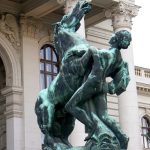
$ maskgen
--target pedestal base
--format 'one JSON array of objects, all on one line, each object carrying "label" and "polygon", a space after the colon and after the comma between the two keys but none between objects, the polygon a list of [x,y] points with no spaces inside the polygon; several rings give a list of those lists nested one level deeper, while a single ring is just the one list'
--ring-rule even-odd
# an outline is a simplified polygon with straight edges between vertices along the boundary
[{"label": "pedestal base", "polygon": [[[119,141],[118,140],[113,132],[99,119],[96,115],[92,114],[94,122],[95,122],[95,129],[93,134],[86,143],[85,146],[81,147],[72,147],[69,145],[62,143],[59,142],[54,144],[53,147],[46,146],[42,149],[45,150],[121,150]],[[126,142],[125,140],[125,144],[129,144]]]}]

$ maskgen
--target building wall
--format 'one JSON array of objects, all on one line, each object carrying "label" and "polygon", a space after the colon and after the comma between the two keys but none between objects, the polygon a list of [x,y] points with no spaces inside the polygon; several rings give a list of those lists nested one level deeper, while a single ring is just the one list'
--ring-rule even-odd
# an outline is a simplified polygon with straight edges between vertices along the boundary
[{"label": "building wall", "polygon": [[[22,88],[24,91],[15,90],[11,93],[9,91],[9,95],[13,93],[18,94],[8,98],[8,94],[4,99],[4,95],[0,95],[0,150],[6,146],[6,138],[10,142],[9,145],[23,145],[21,148],[15,147],[11,150],[41,150],[41,134],[39,129],[37,125],[36,116],[34,112],[34,107],[36,99],[40,90],[40,48],[45,44],[52,43],[52,30],[49,30],[49,26],[46,24],[40,24],[37,19],[33,21],[25,20],[29,21],[27,26],[22,25],[21,29],[18,30],[22,33],[20,41],[21,45],[16,48],[8,37],[3,38],[7,48],[7,45],[11,45],[10,48],[11,53],[6,49],[0,50],[1,58],[3,52],[3,57],[6,55],[4,51],[8,51],[6,59],[2,59],[6,61],[5,65],[6,73],[6,85],[10,87],[15,87]],[[87,29],[86,30],[86,37],[90,44],[100,49],[109,47],[108,41],[113,31],[112,24],[111,20],[107,20]],[[150,104],[148,92],[143,93],[139,90],[138,94],[139,108],[139,118],[146,114],[150,115]],[[13,120],[14,126],[9,126],[11,131],[16,133],[12,135],[12,139],[14,143],[6,137],[6,118],[4,114],[6,110],[6,100],[8,103],[10,99],[13,103],[10,108],[7,104],[7,111],[12,110],[9,112],[14,113],[12,117],[17,117]],[[117,122],[119,122],[118,99],[115,95],[108,95],[108,111],[111,116],[115,118]],[[139,82],[144,84],[144,87],[150,84],[150,82],[145,81],[145,77],[141,79],[137,78],[137,85],[139,85]],[[15,139],[19,140],[17,139],[20,138],[22,142],[15,142]],[[1,88],[2,78],[0,74],[0,86]],[[9,113],[8,121],[12,116]],[[83,132],[84,128],[82,128],[79,132]],[[76,141],[76,144],[80,143],[80,141]],[[11,74],[9,77],[9,70]],[[85,135],[81,138],[84,139]],[[1,45],[3,41],[0,41]],[[12,108],[13,105],[16,108]],[[16,119],[19,121],[15,122]],[[8,34],[2,33],[4,35]],[[19,125],[18,127],[14,125]]]}]

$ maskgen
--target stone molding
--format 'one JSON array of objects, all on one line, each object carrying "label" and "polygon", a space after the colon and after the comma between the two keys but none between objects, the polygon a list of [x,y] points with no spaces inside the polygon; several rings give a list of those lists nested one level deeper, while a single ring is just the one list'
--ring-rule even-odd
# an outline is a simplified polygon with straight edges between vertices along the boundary
[{"label": "stone molding", "polygon": [[0,14],[0,32],[5,35],[5,36],[10,42],[15,49],[19,49],[21,44],[20,43],[19,32],[19,28],[16,16],[15,16],[11,14],[7,13],[5,14]]},{"label": "stone molding", "polygon": [[[146,108],[146,109],[145,113],[149,116],[150,114],[150,109]],[[149,117],[149,118],[150,118],[150,117]]]},{"label": "stone molding", "polygon": [[150,88],[148,87],[141,86],[137,86],[138,95],[139,94],[150,96]]},{"label": "stone molding", "polygon": [[36,19],[33,17],[28,17],[22,14],[20,17],[21,32],[22,36],[33,38],[37,39],[38,37],[38,33],[40,32],[41,24],[40,20]]},{"label": "stone molding", "polygon": [[1,57],[5,67],[6,75],[6,86],[21,86],[21,70],[19,58],[19,55],[16,50],[5,36],[0,31],[0,44],[1,42],[0,49],[0,57]]},{"label": "stone molding", "polygon": [[10,118],[16,117],[21,118],[22,118],[23,114],[23,99],[22,95],[23,93],[23,89],[20,87],[7,87],[1,90],[2,95],[6,97],[6,110],[5,114],[7,119]]},{"label": "stone molding", "polygon": [[7,87],[3,89],[2,88],[1,92],[3,96],[8,96],[14,94],[22,94],[23,93],[23,89],[20,87]]},{"label": "stone molding", "polygon": [[138,103],[140,109],[141,108],[145,109],[145,112],[140,115],[140,119],[141,118],[145,115],[149,113],[148,112],[147,110],[150,110],[150,104],[141,102]]},{"label": "stone molding", "polygon": [[112,20],[112,25],[114,28],[114,30],[120,28],[127,28],[131,29],[132,27],[132,18],[137,16],[138,12],[140,7],[136,5],[122,1],[121,1],[116,5],[115,5],[110,8],[105,10],[105,14],[106,18],[111,18]]}]

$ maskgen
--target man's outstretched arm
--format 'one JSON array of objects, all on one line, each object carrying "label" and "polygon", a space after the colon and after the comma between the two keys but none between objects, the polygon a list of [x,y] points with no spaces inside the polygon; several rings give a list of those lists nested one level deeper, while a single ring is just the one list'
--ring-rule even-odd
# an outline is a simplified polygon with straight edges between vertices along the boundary
[{"label": "man's outstretched arm", "polygon": [[125,91],[126,91],[126,89],[130,80],[128,68],[128,64],[125,62],[123,60],[119,68],[119,69],[113,77],[113,80],[109,83],[108,84],[108,93],[112,94],[116,94],[119,95]]}]

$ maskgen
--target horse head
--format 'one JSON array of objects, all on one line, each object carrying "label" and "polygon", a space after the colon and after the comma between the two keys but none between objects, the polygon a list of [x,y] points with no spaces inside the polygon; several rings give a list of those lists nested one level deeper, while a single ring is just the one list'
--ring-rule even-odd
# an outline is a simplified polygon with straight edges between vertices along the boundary
[{"label": "horse head", "polygon": [[72,12],[66,15],[64,15],[61,21],[55,24],[54,35],[54,40],[55,48],[60,60],[62,60],[63,57],[65,52],[76,45],[80,44],[83,40],[85,42],[81,37],[77,36],[78,35],[74,33],[79,29],[80,25],[80,22],[81,20],[84,16],[86,14],[91,10],[91,4],[89,3],[85,0],[80,0],[76,5]]}]

